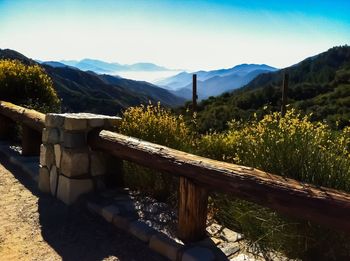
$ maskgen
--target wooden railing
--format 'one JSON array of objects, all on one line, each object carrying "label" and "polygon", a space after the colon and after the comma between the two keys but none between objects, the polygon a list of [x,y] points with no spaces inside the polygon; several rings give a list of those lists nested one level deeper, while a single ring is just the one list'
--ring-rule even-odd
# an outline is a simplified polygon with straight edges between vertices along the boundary
[{"label": "wooden railing", "polygon": [[94,149],[98,149],[110,153],[119,159],[126,160],[160,171],[166,172],[180,177],[179,194],[179,220],[178,225],[179,237],[186,242],[190,242],[198,240],[204,237],[207,213],[208,190],[227,193],[236,197],[260,204],[287,215],[308,220],[343,231],[350,233],[350,195],[327,188],[320,188],[293,180],[261,171],[253,168],[212,160],[137,139],[108,131],[91,132],[88,138],[89,145]]},{"label": "wooden railing", "polygon": [[[239,198],[254,202],[290,216],[307,220],[350,233],[350,194],[343,193],[338,191],[326,188],[320,188],[307,184],[261,171],[253,168],[212,160],[144,141],[105,130],[90,132],[88,138],[89,146],[96,150],[101,150],[114,156],[119,160],[126,160],[160,171],[179,176],[179,220],[178,225],[179,237],[185,242],[192,242],[201,239],[205,234],[207,212],[208,194],[210,190],[229,194]],[[41,132],[44,126],[44,114],[17,106],[10,103],[0,101],[0,138],[7,137],[10,133],[14,123],[19,122],[23,128],[22,144],[24,155],[37,154],[41,140]]]},{"label": "wooden railing", "polygon": [[21,107],[8,102],[0,101],[0,139],[6,139],[12,136],[15,123],[21,124],[22,130],[21,129],[22,136],[22,154],[26,156],[39,155],[40,151],[41,137],[42,133],[45,123],[45,114],[32,110]]}]

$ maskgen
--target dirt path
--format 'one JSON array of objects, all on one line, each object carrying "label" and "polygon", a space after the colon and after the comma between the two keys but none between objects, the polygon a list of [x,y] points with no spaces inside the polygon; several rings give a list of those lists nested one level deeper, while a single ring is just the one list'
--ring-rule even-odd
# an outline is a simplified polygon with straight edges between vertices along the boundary
[{"label": "dirt path", "polygon": [[50,197],[39,193],[34,182],[23,176],[21,172],[9,165],[4,159],[0,157],[0,261],[13,260],[144,260],[164,260],[159,256],[151,251],[141,242],[116,229],[100,218],[92,215],[83,208],[77,208],[71,209]]}]

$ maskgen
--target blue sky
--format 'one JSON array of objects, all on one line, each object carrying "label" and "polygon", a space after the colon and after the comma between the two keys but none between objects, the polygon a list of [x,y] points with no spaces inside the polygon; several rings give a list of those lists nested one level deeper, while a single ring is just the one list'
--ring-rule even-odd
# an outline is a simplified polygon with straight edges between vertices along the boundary
[{"label": "blue sky", "polygon": [[291,1],[234,0],[230,1],[168,1],[164,0],[126,1],[95,1],[69,0],[51,1],[0,0],[0,48],[10,48],[36,59],[46,60],[79,59],[87,57],[123,63],[132,63],[142,61],[148,61],[173,68],[200,69],[209,69],[229,67],[242,63],[264,63],[278,67],[285,67],[337,45],[350,44],[350,1],[337,0]]}]

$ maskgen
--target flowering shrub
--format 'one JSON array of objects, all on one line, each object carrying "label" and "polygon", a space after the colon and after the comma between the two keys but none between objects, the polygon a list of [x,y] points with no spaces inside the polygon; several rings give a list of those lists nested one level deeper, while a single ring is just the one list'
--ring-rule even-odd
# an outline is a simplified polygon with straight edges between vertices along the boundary
[{"label": "flowering shrub", "polygon": [[135,107],[131,107],[124,111],[120,128],[121,132],[127,135],[139,138],[162,145],[181,150],[188,150],[191,142],[191,133],[182,116],[175,116],[168,110],[164,108],[159,103],[156,105],[150,104],[146,106],[142,105]]},{"label": "flowering shrub", "polygon": [[[158,104],[156,105],[150,104],[146,106],[142,105],[135,107],[130,107],[123,113],[122,120],[119,131],[124,134],[142,139],[151,142],[167,146],[173,148],[186,151],[190,150],[192,138],[191,132],[184,122],[182,116],[173,116],[170,111],[165,109]],[[170,175],[156,172],[131,163],[125,163],[125,178],[127,183],[131,186],[142,190],[161,200],[165,200],[173,202],[176,202],[177,179]]]},{"label": "flowering shrub", "polygon": [[[278,112],[267,115],[261,120],[256,119],[249,122],[230,121],[228,131],[220,133],[215,132],[204,135],[194,134],[185,123],[181,116],[175,116],[158,105],[152,105],[129,108],[124,113],[120,131],[125,134],[133,136],[181,150],[188,151],[210,158],[253,167],[275,174],[291,178],[316,185],[328,187],[350,192],[350,128],[345,128],[341,131],[333,131],[324,123],[310,121],[310,116],[303,116],[294,110],[288,111],[283,119]],[[350,238],[342,234],[308,222],[285,217],[269,209],[219,193],[211,194],[211,211],[220,222],[226,226],[242,232],[250,242],[253,249],[264,254],[268,259],[271,252],[278,251],[291,258],[300,258],[306,260],[339,260],[347,259],[350,255]],[[162,174],[131,164],[126,164],[126,178],[131,185],[161,198],[175,202],[177,189],[177,180],[173,177]]]},{"label": "flowering shrub", "polygon": [[267,115],[261,120],[254,120],[246,123],[234,121],[229,123],[229,130],[224,133],[216,133],[204,135],[200,141],[199,152],[201,155],[238,164],[245,165],[261,169],[268,172],[321,186],[344,190],[350,192],[350,177],[349,173],[350,163],[349,145],[350,139],[350,128],[346,128],[339,132],[332,131],[326,124],[319,122],[311,122],[308,116],[302,116],[294,110],[289,110],[283,119],[278,112]]},{"label": "flowering shrub", "polygon": [[59,99],[53,87],[52,81],[42,68],[38,65],[27,66],[16,60],[0,60],[0,100],[8,101],[20,105],[38,110],[44,112],[48,112],[57,111],[59,108]]},{"label": "flowering shrub", "polygon": [[[350,156],[349,152],[350,128],[346,128],[338,132],[333,131],[324,123],[310,121],[308,116],[302,116],[294,110],[289,110],[283,119],[278,112],[267,115],[261,120],[254,120],[250,122],[230,122],[228,131],[224,133],[215,133],[204,135],[200,141],[198,151],[201,155],[238,164],[254,167],[272,173],[320,186],[328,187],[350,192]],[[350,256],[350,249],[349,238],[341,234],[304,221],[298,221],[284,217],[266,208],[225,195],[216,194],[212,197],[216,211],[216,217],[227,226],[244,233],[257,251],[267,254],[274,250],[282,252],[289,257],[316,260],[335,260]]]}]

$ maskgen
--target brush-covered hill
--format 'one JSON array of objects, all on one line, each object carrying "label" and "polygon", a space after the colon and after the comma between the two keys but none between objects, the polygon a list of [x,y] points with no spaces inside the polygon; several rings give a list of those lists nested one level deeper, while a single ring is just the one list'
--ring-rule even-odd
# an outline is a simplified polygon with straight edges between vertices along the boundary
[{"label": "brush-covered hill", "polygon": [[161,101],[161,105],[168,105],[168,107],[179,106],[184,104],[184,99],[177,96],[173,95],[168,91],[155,85],[145,81],[138,81],[122,78],[117,76],[113,76],[105,74],[100,75],[94,74],[108,84],[122,86],[126,87],[129,90],[137,93],[146,97],[150,97],[154,101]]},{"label": "brush-covered hill", "polygon": [[[85,72],[73,67],[47,63],[40,64],[52,79],[56,90],[62,102],[62,110],[72,112],[89,112],[113,115],[119,113],[122,109],[151,101],[155,103],[159,101],[162,105],[170,107],[178,106],[183,104],[184,100],[157,86],[144,82],[128,80],[111,76],[101,75],[91,72]],[[15,51],[7,49],[3,50],[0,49],[0,59],[16,59],[26,64],[36,64],[36,62]],[[116,78],[114,81],[108,79]]]},{"label": "brush-covered hill", "polygon": [[256,112],[258,116],[270,111],[276,111],[280,110],[282,80],[284,71],[289,73],[289,81],[288,102],[290,106],[297,108],[307,113],[313,112],[312,120],[324,120],[330,123],[334,127],[340,128],[349,124],[350,116],[350,46],[341,46],[332,48],[325,52],[315,56],[306,59],[297,64],[279,71],[261,74],[245,86],[230,93],[226,93],[217,97],[211,97],[201,102],[198,107],[198,123],[201,131],[206,131],[210,129],[219,130],[224,130],[227,126],[227,122],[233,119],[248,119]]}]

